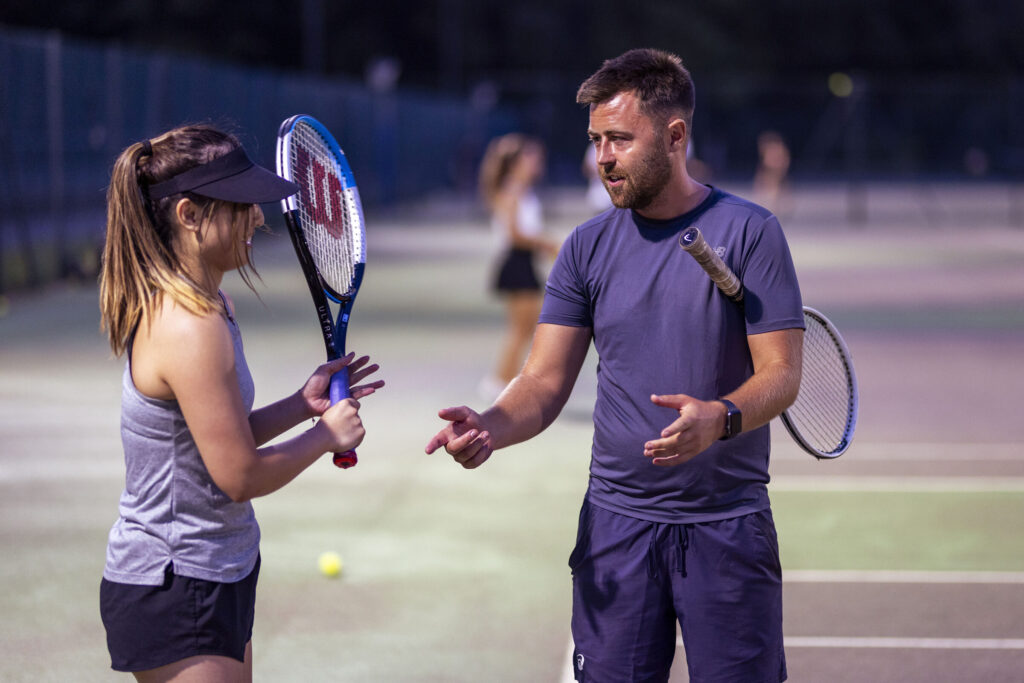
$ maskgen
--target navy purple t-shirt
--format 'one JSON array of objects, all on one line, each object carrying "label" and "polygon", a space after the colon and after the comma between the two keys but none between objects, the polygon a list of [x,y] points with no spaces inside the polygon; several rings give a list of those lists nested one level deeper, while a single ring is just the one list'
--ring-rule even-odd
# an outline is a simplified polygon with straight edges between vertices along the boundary
[{"label": "navy purple t-shirt", "polygon": [[[653,222],[627,209],[612,209],[577,227],[565,242],[549,276],[540,323],[591,328],[598,357],[598,382],[588,497],[592,503],[621,514],[657,522],[686,523],[720,520],[768,508],[769,427],[765,425],[726,441],[718,441],[693,460],[675,467],[656,467],[643,454],[643,444],[679,417],[676,410],[653,405],[651,394],[684,394],[707,401],[730,393],[754,373],[746,336],[803,326],[802,301],[789,249],[778,221],[768,210],[714,187],[707,199],[691,212],[670,220]],[[707,242],[740,277],[745,287],[743,308],[723,296],[693,258],[678,246],[679,233],[697,225]]]}]

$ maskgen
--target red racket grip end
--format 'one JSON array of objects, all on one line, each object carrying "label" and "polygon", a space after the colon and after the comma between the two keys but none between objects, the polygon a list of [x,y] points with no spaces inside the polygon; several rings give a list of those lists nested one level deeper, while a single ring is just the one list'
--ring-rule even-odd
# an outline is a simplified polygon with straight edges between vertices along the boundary
[{"label": "red racket grip end", "polygon": [[[332,405],[350,396],[349,387],[349,377],[348,368],[344,367],[332,376],[330,386],[330,400]],[[355,466],[357,463],[357,455],[353,449],[343,453],[333,453],[333,462],[337,467],[345,469]]]},{"label": "red racket grip end", "polygon": [[357,454],[353,449],[344,453],[333,453],[333,461],[336,466],[343,469],[349,468],[357,464]]}]

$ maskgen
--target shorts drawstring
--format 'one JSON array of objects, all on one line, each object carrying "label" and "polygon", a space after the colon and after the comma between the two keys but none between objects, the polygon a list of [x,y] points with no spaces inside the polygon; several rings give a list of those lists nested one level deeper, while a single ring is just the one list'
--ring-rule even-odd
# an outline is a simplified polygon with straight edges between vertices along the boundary
[{"label": "shorts drawstring", "polygon": [[[687,577],[686,558],[686,552],[689,547],[689,525],[675,525],[676,539],[675,547],[677,560],[676,571],[684,577]],[[658,560],[658,544],[657,540],[659,531],[663,525],[654,522],[651,527],[651,537],[646,560],[648,576],[656,579],[659,575]]]},{"label": "shorts drawstring", "polygon": [[678,542],[677,543],[677,551],[679,564],[678,571],[683,577],[687,577],[686,562],[686,552],[689,546],[689,525],[677,525]]}]

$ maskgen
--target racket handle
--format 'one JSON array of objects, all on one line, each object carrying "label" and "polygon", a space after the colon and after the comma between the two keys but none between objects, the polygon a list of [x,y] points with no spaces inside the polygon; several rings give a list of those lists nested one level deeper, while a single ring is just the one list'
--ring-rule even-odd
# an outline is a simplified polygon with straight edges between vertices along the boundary
[{"label": "racket handle", "polygon": [[[348,367],[346,366],[333,375],[330,382],[330,402],[332,406],[341,401],[350,397]],[[333,453],[333,461],[336,467],[347,469],[357,464],[357,455],[353,449],[343,453]]]},{"label": "racket handle", "polygon": [[705,241],[697,227],[690,227],[679,236],[679,244],[681,248],[692,256],[724,294],[734,301],[739,302],[743,300],[743,288],[739,279],[710,246]]}]

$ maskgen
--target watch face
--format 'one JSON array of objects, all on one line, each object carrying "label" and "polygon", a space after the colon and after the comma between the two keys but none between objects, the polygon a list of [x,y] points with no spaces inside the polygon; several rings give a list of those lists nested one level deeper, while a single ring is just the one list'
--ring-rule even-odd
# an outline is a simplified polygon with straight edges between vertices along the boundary
[{"label": "watch face", "polygon": [[732,411],[730,410],[727,416],[727,434],[730,436],[734,436],[740,432],[740,415],[738,411]]},{"label": "watch face", "polygon": [[725,425],[725,433],[723,439],[731,438],[742,431],[741,420],[741,413],[737,407],[729,401],[720,398],[722,403],[726,406],[727,410]]}]

